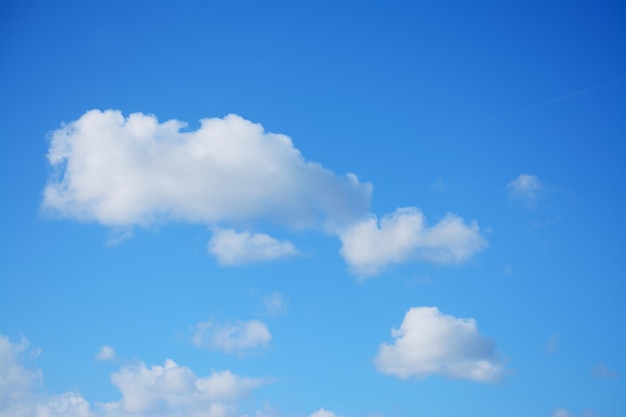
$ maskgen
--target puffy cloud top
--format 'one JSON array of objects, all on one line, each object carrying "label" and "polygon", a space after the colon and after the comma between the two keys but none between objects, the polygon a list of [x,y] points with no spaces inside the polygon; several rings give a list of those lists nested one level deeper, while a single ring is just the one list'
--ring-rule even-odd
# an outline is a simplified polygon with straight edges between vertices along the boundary
[{"label": "puffy cloud top", "polygon": [[388,265],[404,263],[410,261],[424,261],[444,264],[463,262],[487,246],[487,242],[480,234],[477,222],[466,224],[460,217],[449,214],[437,224],[431,227],[426,226],[424,215],[416,207],[399,208],[379,221],[374,215],[345,229],[339,234],[342,244],[341,253],[355,273],[362,276],[377,274]]},{"label": "puffy cloud top", "polygon": [[157,365],[148,368],[142,362],[136,365],[125,367],[112,375],[111,379],[113,383],[120,391],[123,397],[119,403],[109,404],[109,408],[132,413],[146,413],[164,410],[185,410],[191,412],[203,407],[209,410],[213,407],[224,408],[263,384],[263,380],[234,375],[230,371],[214,372],[208,377],[199,378],[188,368],[177,364],[168,358],[162,367]]},{"label": "puffy cloud top", "polygon": [[238,403],[252,391],[269,382],[267,379],[239,376],[228,370],[212,372],[209,376],[199,377],[188,367],[180,365],[168,358],[163,365],[146,366],[142,361],[123,367],[111,375],[111,380],[121,393],[122,398],[115,402],[97,403],[94,408],[78,392],[66,392],[59,395],[38,394],[35,389],[42,378],[41,371],[27,369],[23,364],[23,354],[29,350],[32,355],[38,351],[30,349],[26,339],[13,344],[5,335],[0,335],[0,417],[169,417],[178,416],[201,417],[234,417],[237,413]]},{"label": "puffy cloud top", "polygon": [[135,112],[126,118],[118,110],[93,110],[52,133],[48,159],[55,171],[44,190],[43,209],[58,215],[85,221],[95,221],[107,226],[120,227],[148,224],[161,219],[178,220],[211,224],[222,222],[239,222],[254,219],[268,219],[294,227],[307,227],[325,224],[335,225],[367,213],[372,186],[359,182],[353,173],[341,178],[317,163],[306,161],[287,135],[265,132],[262,126],[232,114],[222,118],[202,119],[200,129],[184,132],[185,123],[175,120],[160,123],[155,116]]},{"label": "puffy cloud top", "polygon": [[496,354],[493,342],[479,334],[475,319],[461,319],[443,314],[435,307],[414,307],[407,312],[399,329],[392,329],[392,335],[395,339],[392,344],[382,344],[375,360],[376,366],[381,372],[403,378],[415,377],[421,379],[433,374],[458,379],[466,379],[482,382],[494,382],[503,377],[505,372],[504,363]]}]

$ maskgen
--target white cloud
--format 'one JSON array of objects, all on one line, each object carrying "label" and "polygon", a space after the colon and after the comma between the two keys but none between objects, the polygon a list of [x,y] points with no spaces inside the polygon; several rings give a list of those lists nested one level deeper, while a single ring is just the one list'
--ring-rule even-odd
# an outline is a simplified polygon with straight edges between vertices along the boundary
[{"label": "white cloud", "polygon": [[287,304],[283,295],[279,292],[275,291],[265,297],[263,301],[267,314],[272,316],[276,316],[287,313]]},{"label": "white cloud", "polygon": [[106,345],[105,345],[103,346],[102,346],[96,357],[96,360],[101,361],[112,361],[116,359],[116,356],[114,348],[110,346]]},{"label": "white cloud", "polygon": [[40,370],[30,370],[24,367],[22,355],[28,350],[28,342],[24,340],[13,344],[4,336],[0,335],[0,417],[172,417],[177,416],[200,417],[235,417],[238,402],[248,395],[251,391],[268,383],[265,379],[238,376],[229,371],[213,372],[208,377],[198,377],[190,368],[178,365],[170,359],[166,360],[163,366],[148,367],[142,362],[123,367],[111,375],[111,380],[121,393],[120,401],[97,404],[94,408],[77,392],[67,392],[60,395],[50,395],[38,394],[35,389],[42,378]]},{"label": "white cloud", "polygon": [[511,198],[519,199],[527,203],[531,203],[535,201],[538,193],[543,187],[542,183],[537,176],[525,174],[521,174],[515,179],[511,181],[507,184],[507,189]]},{"label": "white cloud", "polygon": [[553,412],[552,417],[572,417],[572,414],[566,410],[564,409],[558,409]]},{"label": "white cloud", "polygon": [[436,307],[414,307],[407,312],[399,329],[392,329],[391,333],[395,340],[392,344],[381,344],[375,363],[380,372],[402,378],[414,377],[421,379],[431,375],[438,375],[450,378],[474,380],[480,382],[496,382],[505,375],[504,363],[497,355],[494,349],[494,343],[480,334],[475,319],[461,319],[442,314]]},{"label": "white cloud", "polygon": [[38,355],[37,351],[29,348],[28,340],[24,339],[14,344],[5,335],[0,335],[0,417],[89,417],[91,414],[88,403],[78,393],[70,392],[60,395],[51,395],[47,396],[36,393],[36,389],[43,379],[40,369],[28,369],[23,364],[25,354]]},{"label": "white cloud", "polygon": [[460,217],[450,214],[432,227],[426,227],[424,216],[418,209],[411,207],[398,209],[392,213],[384,216],[379,222],[374,215],[343,230],[339,235],[342,242],[340,252],[355,273],[362,276],[377,274],[388,265],[405,263],[411,261],[423,261],[443,264],[464,262],[487,246],[487,242],[480,234],[477,222],[466,224]]},{"label": "white cloud", "polygon": [[114,385],[118,388],[123,397],[119,402],[105,404],[106,409],[110,412],[117,413],[131,413],[143,415],[169,415],[174,411],[181,415],[213,417],[231,415],[236,409],[236,402],[247,395],[253,390],[266,383],[261,379],[242,377],[233,374],[229,371],[213,372],[210,376],[202,378],[196,376],[191,369],[177,364],[168,358],[162,366],[153,366],[149,368],[143,363],[125,367],[114,373],[111,378]]},{"label": "white cloud", "polygon": [[232,114],[222,118],[202,119],[200,129],[184,132],[185,123],[175,120],[159,123],[155,116],[135,113],[125,118],[119,110],[92,110],[51,133],[48,161],[55,170],[44,190],[43,209],[62,217],[95,222],[111,227],[124,227],[149,224],[156,221],[175,220],[207,224],[234,223],[260,219],[268,219],[291,227],[332,226],[365,214],[370,201],[371,185],[359,183],[355,175],[340,177],[316,163],[306,161],[289,137],[264,131],[263,127]]},{"label": "white cloud", "polygon": [[267,221],[290,229],[310,227],[340,236],[342,243],[341,253],[355,272],[361,275],[375,274],[387,265],[415,260],[442,263],[462,262],[486,246],[475,221],[466,225],[460,217],[450,214],[433,227],[425,227],[422,213],[414,208],[399,209],[382,218],[380,227],[375,216],[367,214],[373,185],[359,182],[354,174],[339,176],[317,163],[306,160],[288,136],[266,132],[263,127],[233,114],[220,118],[203,119],[198,130],[187,130],[184,122],[173,120],[159,122],[155,116],[137,113],[125,117],[117,110],[92,110],[51,133],[47,157],[53,171],[44,190],[42,210],[49,215],[89,222],[96,222],[112,229],[109,244],[116,244],[132,235],[133,227],[168,221],[181,221],[208,225],[215,230],[208,247],[221,265],[233,265],[272,260],[299,253],[293,244],[267,235],[234,230]]},{"label": "white cloud", "polygon": [[271,237],[265,234],[252,234],[248,232],[239,233],[231,229],[218,229],[214,230],[213,235],[209,243],[208,248],[209,252],[216,257],[219,264],[223,266],[230,266],[277,259],[298,254],[298,252],[292,243],[278,240]]},{"label": "white cloud", "polygon": [[29,394],[33,386],[40,383],[42,379],[40,371],[27,369],[21,363],[21,358],[29,348],[29,344],[27,340],[23,338],[18,343],[12,343],[5,335],[0,335],[0,406],[5,403],[21,399]]},{"label": "white cloud", "polygon": [[209,321],[199,323],[193,327],[194,333],[192,337],[192,341],[195,346],[231,353],[242,353],[249,350],[260,347],[267,347],[271,339],[271,335],[268,328],[265,323],[257,320],[251,320],[249,321],[239,321],[221,324],[217,324]]},{"label": "white cloud", "polygon": [[603,364],[598,364],[593,368],[592,375],[594,378],[601,379],[615,379],[619,377],[619,373],[617,371],[610,369]]},{"label": "white cloud", "polygon": [[330,411],[323,409],[325,408],[320,408],[320,409],[312,414],[311,415],[310,417],[341,417]]}]

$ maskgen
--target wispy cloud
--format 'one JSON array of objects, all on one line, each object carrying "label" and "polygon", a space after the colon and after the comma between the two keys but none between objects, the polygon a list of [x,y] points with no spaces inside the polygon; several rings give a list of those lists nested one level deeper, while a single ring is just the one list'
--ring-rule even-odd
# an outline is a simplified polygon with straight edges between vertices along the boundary
[{"label": "wispy cloud", "polygon": [[[576,415],[566,409],[560,408],[553,411],[552,417],[573,417]],[[595,412],[595,411],[591,409],[586,410],[580,414],[577,414],[581,417],[600,417],[600,415]]]},{"label": "wispy cloud", "polygon": [[311,415],[310,417],[341,417],[343,416],[339,416],[332,412],[324,409],[325,408],[320,408],[320,409],[312,414]]},{"label": "wispy cloud", "polygon": [[594,378],[601,379],[614,379],[619,378],[620,375],[617,371],[610,369],[603,364],[599,364],[594,367],[592,371],[592,375]]},{"label": "wispy cloud", "polygon": [[504,362],[495,352],[494,343],[480,334],[475,319],[462,319],[443,314],[435,307],[414,307],[407,312],[399,328],[392,330],[393,343],[381,345],[375,360],[376,366],[380,372],[404,379],[411,377],[422,379],[433,374],[456,379],[465,379],[481,382],[494,382],[500,380],[506,373]]},{"label": "wispy cloud", "polygon": [[446,191],[448,187],[447,186],[443,178],[439,177],[438,177],[431,183],[430,184],[430,188],[435,191]]},{"label": "wispy cloud", "polygon": [[113,361],[116,359],[116,355],[115,350],[112,346],[105,345],[100,348],[100,349],[97,355],[96,356],[96,360],[101,361]]},{"label": "wispy cloud", "polygon": [[511,198],[519,200],[527,204],[533,204],[537,199],[539,191],[543,188],[543,185],[537,176],[525,174],[522,174],[507,184],[507,190]]},{"label": "wispy cloud", "polygon": [[298,251],[291,242],[284,241],[280,241],[266,234],[243,232],[237,232],[231,229],[215,229],[208,246],[209,253],[216,257],[219,264],[223,266],[232,266],[274,260],[286,257],[297,255]]},{"label": "wispy cloud", "polygon": [[551,353],[555,353],[558,349],[558,335],[556,334],[552,334],[547,344],[546,348],[546,352]]},{"label": "wispy cloud", "polygon": [[438,223],[430,227],[426,226],[424,215],[417,208],[410,207],[398,209],[379,220],[372,216],[343,230],[340,234],[342,245],[340,252],[354,273],[363,276],[375,275],[390,265],[416,261],[450,264],[459,263],[467,260],[487,246],[487,242],[480,233],[478,224],[474,222],[467,224],[458,216],[449,214]]},{"label": "wispy cloud", "polygon": [[287,303],[282,293],[275,291],[270,294],[264,297],[263,303],[266,311],[268,315],[274,316],[278,316],[287,313]]},{"label": "wispy cloud", "polygon": [[249,321],[238,321],[223,323],[216,323],[209,321],[196,324],[193,328],[192,342],[195,346],[230,353],[243,353],[261,347],[267,347],[271,340],[271,334],[266,324],[257,320],[251,320]]}]

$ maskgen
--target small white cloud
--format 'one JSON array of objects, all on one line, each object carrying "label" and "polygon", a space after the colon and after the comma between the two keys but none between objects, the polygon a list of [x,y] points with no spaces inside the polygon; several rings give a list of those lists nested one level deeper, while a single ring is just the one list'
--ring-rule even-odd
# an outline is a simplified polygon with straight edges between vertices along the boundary
[{"label": "small white cloud", "polygon": [[101,361],[113,361],[116,359],[116,355],[115,350],[113,347],[107,345],[103,345],[100,350],[96,356],[96,360]]},{"label": "small white cloud", "polygon": [[284,314],[287,312],[287,304],[282,293],[275,291],[265,297],[263,301],[265,309],[268,314],[272,316],[276,316]]},{"label": "small white cloud", "polygon": [[144,226],[159,221],[182,221],[212,225],[253,221],[261,219],[273,221],[291,227],[315,227],[338,224],[367,213],[372,187],[359,182],[353,174],[339,177],[319,164],[305,160],[288,136],[266,132],[263,127],[235,115],[201,120],[200,129],[184,132],[185,122],[173,120],[160,123],[155,116],[137,113],[125,117],[117,110],[91,110],[77,119],[50,133],[50,144],[47,158],[54,171],[44,190],[43,209],[51,214],[82,221],[94,221],[108,227]]},{"label": "small white cloud", "polygon": [[376,274],[389,265],[418,261],[445,264],[459,263],[467,260],[487,246],[487,242],[480,233],[478,224],[474,222],[467,224],[458,216],[449,214],[433,227],[426,227],[424,215],[417,208],[409,207],[399,209],[385,216],[379,221],[374,215],[343,230],[339,235],[342,242],[340,252],[349,265],[352,271],[358,275],[365,276]]},{"label": "small white cloud", "polygon": [[194,333],[192,337],[192,342],[195,346],[230,353],[242,353],[249,350],[261,347],[267,347],[271,340],[271,335],[268,328],[265,323],[257,320],[251,320],[249,321],[239,321],[221,324],[217,324],[209,321],[199,323],[193,327]]},{"label": "small white cloud", "polygon": [[507,184],[507,189],[511,198],[517,199],[527,203],[531,203],[535,201],[539,191],[544,187],[537,176],[525,174],[521,174],[515,179],[511,181]]},{"label": "small white cloud", "polygon": [[298,252],[292,243],[275,239],[268,235],[264,234],[252,234],[248,232],[243,232],[239,233],[231,229],[215,229],[208,246],[209,252],[216,257],[219,264],[223,266],[231,266],[272,260],[297,255]]},{"label": "small white cloud", "polygon": [[619,374],[617,371],[609,369],[603,364],[598,364],[593,368],[592,375],[594,378],[601,379],[614,379],[619,378]]},{"label": "small white cloud", "polygon": [[573,415],[568,411],[564,409],[558,409],[553,412],[552,417],[573,417]]},{"label": "small white cloud", "polygon": [[414,307],[407,312],[399,329],[392,329],[392,335],[395,339],[392,344],[381,344],[375,363],[380,372],[398,377],[403,379],[413,377],[420,379],[435,375],[458,379],[466,379],[482,382],[496,382],[505,375],[504,361],[499,358],[495,351],[493,342],[479,334],[475,319],[461,319],[442,314],[436,307]]},{"label": "small white cloud", "polygon": [[310,417],[341,417],[330,411],[323,409],[325,408],[320,408],[320,409],[312,414],[311,415]]}]

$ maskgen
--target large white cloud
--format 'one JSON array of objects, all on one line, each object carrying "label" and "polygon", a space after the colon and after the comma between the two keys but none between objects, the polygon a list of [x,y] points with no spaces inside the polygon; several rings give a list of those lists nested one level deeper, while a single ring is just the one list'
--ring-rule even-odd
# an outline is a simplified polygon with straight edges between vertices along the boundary
[{"label": "large white cloud", "polygon": [[147,224],[161,219],[216,224],[222,222],[239,222],[262,218],[297,227],[314,226],[322,223],[339,224],[367,212],[372,185],[359,183],[353,173],[341,178],[316,163],[306,161],[287,135],[265,132],[262,126],[232,114],[222,118],[202,119],[200,129],[185,132],[185,123],[175,120],[159,123],[155,116],[135,113],[125,118],[119,110],[92,110],[52,133],[48,159],[55,171],[45,188],[43,205],[44,209],[61,216],[86,221],[95,221],[107,226],[122,227]]},{"label": "large white cloud", "polygon": [[210,321],[198,323],[193,328],[194,333],[192,337],[193,344],[197,346],[229,353],[241,353],[256,348],[268,346],[271,339],[271,334],[266,324],[257,320],[250,320],[248,321],[238,321],[223,323],[215,323]]},{"label": "large white cloud", "polygon": [[29,349],[26,339],[14,344],[6,336],[0,335],[0,417],[169,417],[178,416],[201,417],[235,417],[238,403],[253,390],[267,383],[267,379],[238,376],[229,371],[213,372],[208,377],[198,377],[190,368],[178,365],[169,358],[164,364],[149,367],[140,362],[123,367],[112,374],[111,380],[121,393],[121,400],[92,406],[77,392],[67,392],[60,395],[47,395],[38,393],[36,388],[42,378],[40,370],[30,370],[23,365],[24,355]]},{"label": "large white cloud", "polygon": [[506,372],[503,361],[495,351],[493,342],[479,334],[475,319],[462,319],[443,314],[435,307],[414,307],[407,312],[399,329],[392,329],[393,343],[381,345],[374,362],[380,372],[402,378],[417,377],[419,380],[433,374],[456,379],[466,379],[482,382],[495,382],[502,378]]},{"label": "large white cloud", "polygon": [[443,264],[463,262],[487,246],[487,241],[480,235],[478,223],[474,222],[467,224],[459,217],[450,213],[438,223],[430,227],[426,225],[424,216],[416,207],[398,208],[392,213],[384,216],[379,221],[374,215],[339,232],[342,245],[340,252],[354,272],[359,275],[364,276],[376,274],[389,265],[415,261],[423,261]]},{"label": "large white cloud", "polygon": [[209,252],[216,257],[219,264],[223,266],[229,266],[245,264],[263,261],[274,260],[285,257],[297,255],[298,251],[292,243],[285,241],[280,241],[266,234],[243,232],[237,232],[231,229],[223,229],[219,228],[214,231],[208,246]]},{"label": "large white cloud", "polygon": [[155,222],[182,221],[209,225],[214,231],[208,250],[224,266],[272,260],[297,254],[297,250],[292,243],[276,239],[266,234],[234,230],[249,229],[271,222],[290,229],[310,227],[338,235],[342,242],[341,253],[356,274],[375,275],[387,266],[416,260],[439,263],[455,263],[464,261],[487,245],[475,222],[467,224],[451,213],[433,227],[426,227],[422,213],[414,208],[401,208],[379,220],[368,211],[372,188],[370,183],[360,183],[354,174],[339,176],[317,163],[307,161],[287,136],[266,132],[262,126],[232,114],[222,118],[203,119],[198,129],[188,131],[185,124],[175,119],[160,123],[155,116],[137,113],[125,117],[117,110],[92,110],[51,133],[48,160],[54,170],[45,187],[42,206],[43,212],[56,216],[99,223],[114,230],[111,244],[128,237],[133,226],[146,226]]}]

